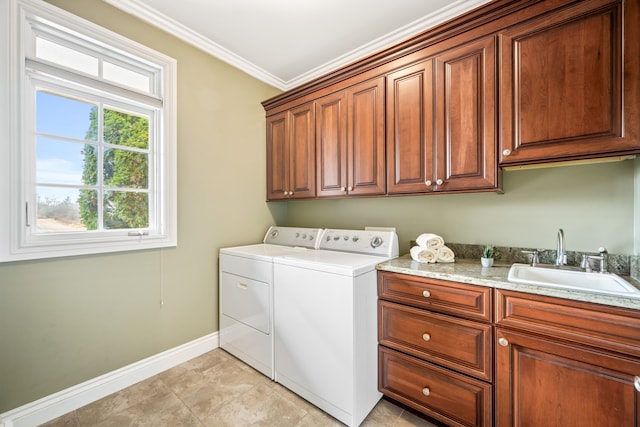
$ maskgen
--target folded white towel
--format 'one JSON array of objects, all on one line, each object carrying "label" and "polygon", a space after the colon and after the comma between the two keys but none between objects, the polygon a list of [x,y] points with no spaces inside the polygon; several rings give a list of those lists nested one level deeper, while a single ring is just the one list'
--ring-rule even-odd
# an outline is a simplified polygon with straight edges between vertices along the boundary
[{"label": "folded white towel", "polygon": [[437,249],[437,262],[450,263],[454,262],[455,260],[455,255],[453,251],[448,247],[445,245]]},{"label": "folded white towel", "polygon": [[432,249],[436,249],[443,246],[445,242],[441,236],[431,233],[424,233],[416,238],[417,245],[425,248]]},{"label": "folded white towel", "polygon": [[410,249],[410,252],[412,259],[421,263],[435,263],[437,260],[437,251],[435,250],[419,246],[415,246]]}]

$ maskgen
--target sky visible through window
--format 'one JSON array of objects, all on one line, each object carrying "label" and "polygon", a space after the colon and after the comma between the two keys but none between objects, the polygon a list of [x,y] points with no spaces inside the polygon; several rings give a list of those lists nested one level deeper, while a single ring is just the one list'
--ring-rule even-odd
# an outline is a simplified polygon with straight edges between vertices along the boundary
[{"label": "sky visible through window", "polygon": [[[54,95],[46,92],[38,91],[36,101],[37,108],[36,121],[37,132],[48,136],[39,135],[37,139],[36,162],[37,160],[37,183],[78,185],[82,185],[83,161],[82,151],[85,145],[84,141],[90,126],[90,112],[97,104],[80,101]],[[78,196],[78,188],[48,187],[38,186],[38,197],[61,201],[68,197],[75,203]],[[49,134],[61,137],[61,139],[50,138]]]}]

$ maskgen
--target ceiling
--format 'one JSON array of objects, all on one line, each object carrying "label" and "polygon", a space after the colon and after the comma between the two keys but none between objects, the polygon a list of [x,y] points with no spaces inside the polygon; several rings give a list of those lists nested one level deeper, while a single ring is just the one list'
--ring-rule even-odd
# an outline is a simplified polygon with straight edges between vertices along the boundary
[{"label": "ceiling", "polygon": [[471,9],[478,7],[489,0],[399,0],[375,2],[366,0],[108,0],[104,1],[180,38],[263,81],[283,90],[292,88],[398,42]]}]

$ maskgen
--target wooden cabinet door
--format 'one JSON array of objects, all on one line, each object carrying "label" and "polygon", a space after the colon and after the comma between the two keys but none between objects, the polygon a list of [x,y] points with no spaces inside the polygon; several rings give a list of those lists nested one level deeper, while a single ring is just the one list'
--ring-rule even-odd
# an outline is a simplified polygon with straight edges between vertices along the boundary
[{"label": "wooden cabinet door", "polygon": [[347,181],[346,97],[344,92],[339,92],[323,97],[316,101],[316,139],[317,197],[346,195]]},{"label": "wooden cabinet door", "polygon": [[353,195],[385,194],[384,85],[384,76],[351,87],[343,91],[325,96],[316,102],[316,125],[317,193],[318,197],[329,197]]},{"label": "wooden cabinet door", "polygon": [[289,153],[288,110],[266,118],[267,162],[267,200],[279,200],[288,198],[289,184]]},{"label": "wooden cabinet door", "polygon": [[387,75],[386,121],[387,125],[387,190],[388,194],[430,192],[433,187],[426,182],[433,180],[434,170],[433,160],[434,118],[433,100],[435,96],[433,78],[434,61],[431,59]]},{"label": "wooden cabinet door", "polygon": [[433,178],[435,190],[442,191],[473,189],[495,189],[498,185],[498,173],[496,163],[496,58],[495,37],[491,36],[475,42],[448,50],[435,58],[436,81],[436,133],[435,146],[436,168]]},{"label": "wooden cabinet door", "polygon": [[379,78],[356,85],[346,90],[347,115],[347,191],[349,195],[372,195],[385,193],[385,174],[384,95],[384,76]]},{"label": "wooden cabinet door", "polygon": [[289,198],[307,198],[314,197],[316,189],[315,184],[315,124],[314,103],[308,103],[290,110],[289,162],[288,168],[289,172]]},{"label": "wooden cabinet door", "polygon": [[293,198],[309,198],[315,196],[315,135],[314,131],[315,121],[313,103],[308,103],[266,118],[267,129],[267,200],[279,200]]},{"label": "wooden cabinet door", "polygon": [[634,385],[640,380],[640,361],[599,350],[582,347],[497,328],[495,345],[496,359],[496,427],[525,426],[579,426],[583,427],[622,426],[640,426],[640,415],[637,410],[640,404],[639,393]]},{"label": "wooden cabinet door", "polygon": [[[574,6],[530,21],[500,34],[502,60],[501,71],[501,134],[500,164],[529,163],[576,158],[600,157],[608,153],[618,153],[639,148],[638,133],[638,20],[638,2],[611,2],[607,0],[579,2]],[[623,121],[623,90],[626,117]],[[627,40],[623,36],[623,29],[631,38]],[[623,136],[623,122],[626,128]]]}]

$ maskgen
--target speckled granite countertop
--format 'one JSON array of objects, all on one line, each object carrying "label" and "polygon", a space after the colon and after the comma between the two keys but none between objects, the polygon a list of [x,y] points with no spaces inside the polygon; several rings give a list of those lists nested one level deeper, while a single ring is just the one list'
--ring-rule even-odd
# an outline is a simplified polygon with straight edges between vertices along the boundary
[{"label": "speckled granite countertop", "polygon": [[[377,269],[380,270],[424,277],[466,283],[482,286],[497,288],[581,301],[640,310],[640,295],[635,298],[576,290],[572,290],[514,283],[507,281],[508,272],[511,264],[502,264],[496,263],[493,267],[487,268],[482,267],[479,260],[456,259],[455,263],[446,263],[424,264],[414,261],[408,254],[377,265]],[[640,282],[627,276],[622,277],[640,290]]]}]

